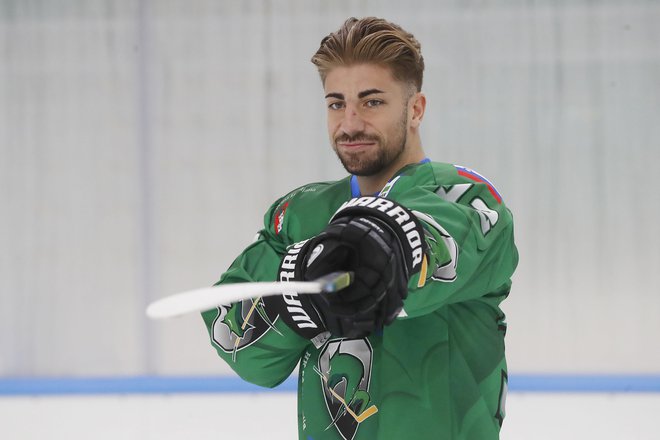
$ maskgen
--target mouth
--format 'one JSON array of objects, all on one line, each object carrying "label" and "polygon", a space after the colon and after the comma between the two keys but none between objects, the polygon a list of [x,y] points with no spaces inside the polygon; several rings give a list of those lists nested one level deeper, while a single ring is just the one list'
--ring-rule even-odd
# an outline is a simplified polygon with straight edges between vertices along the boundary
[{"label": "mouth", "polygon": [[337,146],[341,148],[350,149],[355,149],[367,147],[377,144],[373,141],[354,141],[352,142],[337,142]]}]

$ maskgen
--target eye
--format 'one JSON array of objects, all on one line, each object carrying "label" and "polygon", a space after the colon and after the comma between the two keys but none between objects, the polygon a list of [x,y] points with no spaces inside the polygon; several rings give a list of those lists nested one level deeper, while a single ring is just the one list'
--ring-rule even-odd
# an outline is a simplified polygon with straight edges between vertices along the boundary
[{"label": "eye", "polygon": [[328,106],[329,109],[332,110],[339,110],[343,108],[344,106],[343,102],[339,101],[335,101],[337,102],[331,102]]},{"label": "eye", "polygon": [[383,101],[381,100],[376,99],[373,99],[366,101],[365,104],[367,107],[375,107],[379,106],[383,104]]}]

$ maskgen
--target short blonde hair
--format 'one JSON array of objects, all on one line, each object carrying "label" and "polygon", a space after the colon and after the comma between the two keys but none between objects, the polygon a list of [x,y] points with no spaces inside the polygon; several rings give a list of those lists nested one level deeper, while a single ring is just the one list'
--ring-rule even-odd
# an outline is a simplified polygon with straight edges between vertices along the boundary
[{"label": "short blonde hair", "polygon": [[363,63],[371,63],[386,66],[390,68],[395,79],[412,85],[417,91],[421,91],[423,78],[424,62],[421,52],[421,45],[412,34],[405,31],[398,25],[376,17],[367,17],[360,19],[352,17],[345,21],[339,30],[328,35],[321,42],[320,47],[311,60],[318,70],[323,82],[331,69],[338,66],[346,66]]}]

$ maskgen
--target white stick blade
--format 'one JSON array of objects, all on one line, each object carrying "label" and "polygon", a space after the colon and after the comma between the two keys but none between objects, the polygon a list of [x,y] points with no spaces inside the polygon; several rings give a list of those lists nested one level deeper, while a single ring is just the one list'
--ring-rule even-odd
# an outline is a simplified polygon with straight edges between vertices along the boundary
[{"label": "white stick blade", "polygon": [[285,283],[275,282],[259,282],[228,284],[198,289],[172,295],[153,302],[146,308],[146,313],[149,318],[156,319],[168,318],[192,312],[199,312],[212,309],[222,304],[226,304],[262,296],[269,296],[287,293],[319,293],[323,287],[322,283],[314,282],[289,282]]}]

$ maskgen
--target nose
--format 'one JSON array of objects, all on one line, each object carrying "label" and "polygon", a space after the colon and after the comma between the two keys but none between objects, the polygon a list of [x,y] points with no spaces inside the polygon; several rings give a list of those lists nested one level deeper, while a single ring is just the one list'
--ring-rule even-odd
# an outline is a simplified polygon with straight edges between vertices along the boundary
[{"label": "nose", "polygon": [[358,133],[364,132],[365,128],[365,122],[360,114],[354,106],[347,106],[344,112],[340,125],[340,130],[346,134],[352,136]]}]

